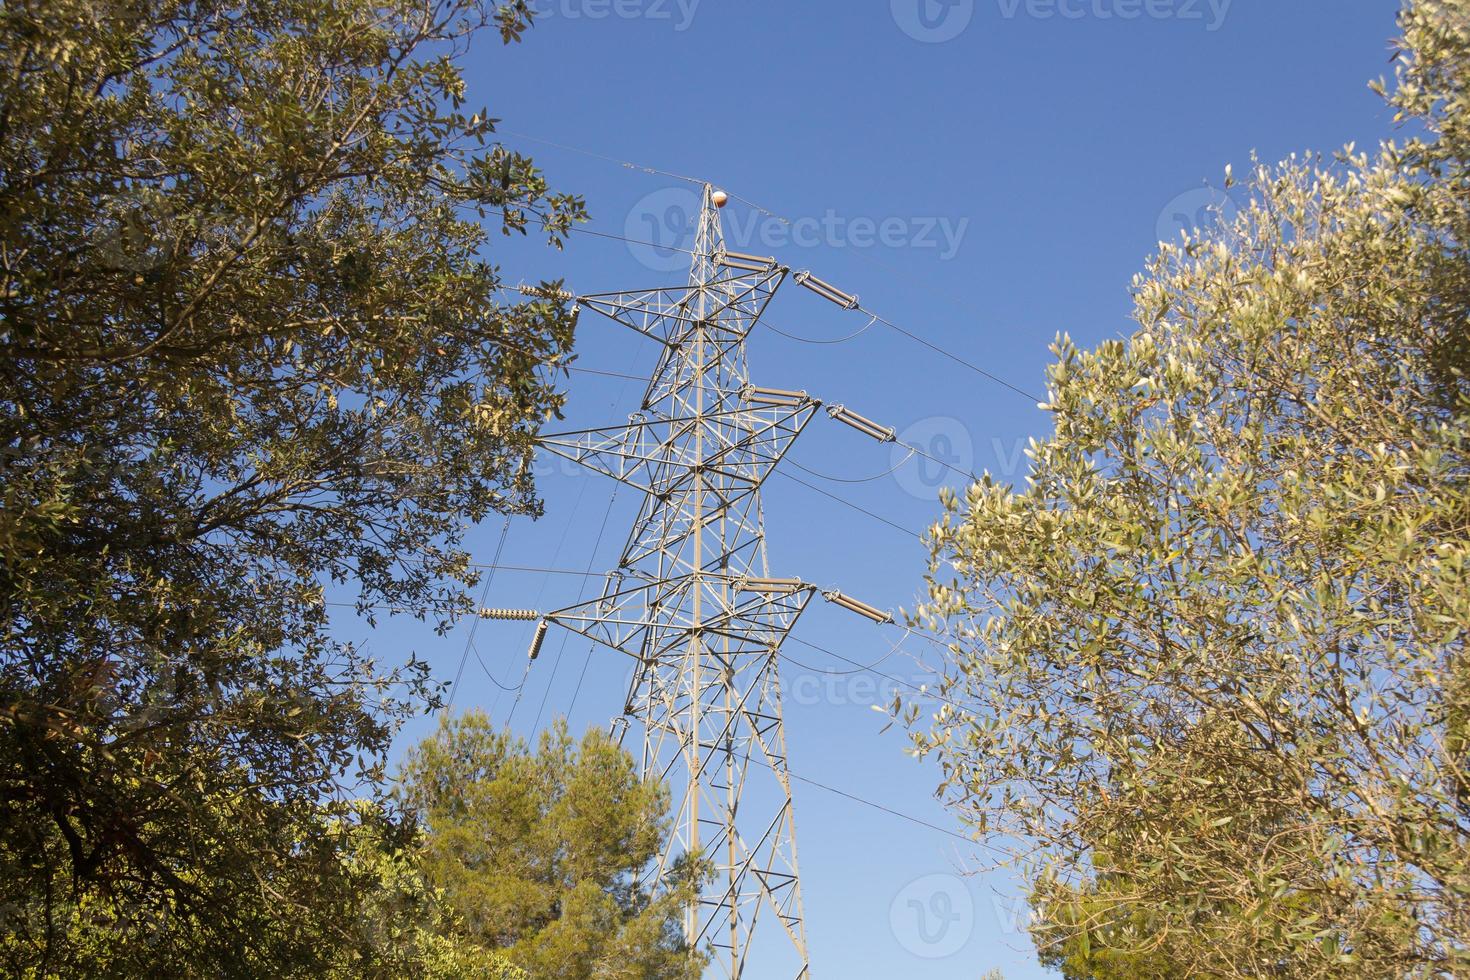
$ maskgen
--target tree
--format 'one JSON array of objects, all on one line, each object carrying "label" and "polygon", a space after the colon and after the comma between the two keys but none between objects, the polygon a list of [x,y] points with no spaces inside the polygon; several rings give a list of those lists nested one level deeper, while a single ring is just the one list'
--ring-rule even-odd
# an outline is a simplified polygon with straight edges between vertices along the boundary
[{"label": "tree", "polygon": [[450,980],[530,980],[529,975],[514,966],[501,952],[453,939],[460,925],[442,894],[429,886],[420,867],[421,839],[416,835],[406,843],[396,839],[396,827],[383,823],[381,813],[371,804],[360,804],[358,819],[351,824],[351,845],[344,860],[365,873],[368,886],[361,892],[349,924],[353,941],[340,946],[338,959],[325,974],[331,980],[397,980],[404,977]]},{"label": "tree", "polygon": [[[375,784],[395,717],[436,695],[420,662],[388,672],[327,633],[326,586],[353,587],[362,611],[385,605],[445,625],[466,608],[473,577],[459,543],[465,526],[492,513],[534,513],[538,507],[528,465],[536,427],[559,409],[558,372],[569,356],[572,320],[558,303],[497,304],[498,273],[484,258],[488,221],[509,235],[537,222],[554,244],[583,212],[580,200],[550,193],[530,161],[494,143],[492,119],[464,111],[460,64],[471,36],[489,23],[510,43],[530,24],[525,0],[359,0],[119,3],[114,0],[21,0],[0,10],[0,650],[0,902],[10,928],[0,952],[13,974],[156,974],[160,963],[217,976],[312,971],[331,960],[363,873],[340,860],[351,817],[343,788]],[[104,959],[69,926],[77,915],[113,936]]]},{"label": "tree", "polygon": [[649,872],[669,831],[667,788],[639,778],[632,759],[603,733],[592,730],[574,744],[563,721],[542,734],[534,754],[526,743],[494,729],[484,713],[472,711],[456,719],[443,718],[437,732],[410,752],[402,773],[401,801],[426,829],[421,863],[425,881],[441,894],[453,917],[445,935],[457,945],[497,950],[533,976],[638,980],[698,980],[706,958],[685,945],[680,927],[682,912],[698,895],[697,862],[685,861],[671,874],[672,886],[655,890],[648,886]]},{"label": "tree", "polygon": [[1031,448],[1028,484],[1019,490],[985,479],[944,500],[945,516],[930,532],[933,562],[919,621],[946,633],[953,659],[931,722],[919,725],[919,705],[895,706],[912,725],[915,751],[942,764],[944,796],[977,832],[1008,843],[1035,887],[1035,937],[1046,959],[1072,977],[1441,976],[1470,970],[1470,786],[1465,749],[1470,708],[1470,490],[1470,254],[1470,2],[1419,0],[1406,8],[1392,104],[1422,135],[1327,162],[1312,157],[1254,170],[1250,203],[1224,229],[1165,247],[1134,285],[1138,332],[1087,353],[1059,337],[1047,404],[1055,431]]}]

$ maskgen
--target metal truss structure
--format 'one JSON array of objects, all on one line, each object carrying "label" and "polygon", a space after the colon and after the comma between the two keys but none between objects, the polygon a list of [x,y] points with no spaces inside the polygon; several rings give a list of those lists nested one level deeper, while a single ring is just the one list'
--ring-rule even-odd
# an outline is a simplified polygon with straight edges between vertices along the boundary
[{"label": "metal truss structure", "polygon": [[[781,645],[818,588],[795,578],[771,578],[763,527],[760,488],[822,405],[807,393],[751,385],[745,347],[747,337],[790,271],[774,260],[725,250],[719,215],[725,195],[705,186],[688,285],[579,297],[576,302],[657,341],[662,349],[639,409],[626,424],[541,436],[541,447],[642,491],[640,508],[616,569],[608,574],[602,596],[540,616],[529,653],[533,662],[552,623],[633,657],[636,666],[616,729],[624,740],[633,724],[642,729],[641,772],[672,787],[677,798],[673,831],[654,869],[659,886],[681,878],[693,853],[713,867],[714,876],[684,914],[683,937],[694,948],[709,949],[717,974],[736,980],[748,969],[761,923],[760,975],[810,978],[778,665]],[[880,442],[894,442],[894,431],[838,405],[826,408],[830,417]],[[845,309],[858,309],[858,299],[802,271],[792,281]],[[893,622],[890,614],[831,589],[822,598],[880,624]],[[486,619],[537,619],[533,610],[480,610]],[[523,287],[526,293],[570,301],[570,294]]]},{"label": "metal truss structure", "polygon": [[761,487],[820,406],[807,394],[754,387],[749,382],[745,340],[789,271],[774,261],[725,251],[718,207],[723,197],[706,185],[687,286],[580,297],[577,302],[658,342],[662,348],[639,411],[626,425],[543,436],[541,446],[642,491],[641,506],[618,563],[600,598],[547,614],[545,619],[631,656],[636,664],[619,729],[641,728],[641,770],[668,783],[676,797],[672,835],[656,866],[660,882],[679,876],[686,856],[698,851],[714,868],[714,877],[684,915],[683,932],[690,945],[711,950],[714,975],[741,978],[760,936],[761,976],[810,977],[777,653],[816,589],[800,580],[770,578],[761,507]]}]

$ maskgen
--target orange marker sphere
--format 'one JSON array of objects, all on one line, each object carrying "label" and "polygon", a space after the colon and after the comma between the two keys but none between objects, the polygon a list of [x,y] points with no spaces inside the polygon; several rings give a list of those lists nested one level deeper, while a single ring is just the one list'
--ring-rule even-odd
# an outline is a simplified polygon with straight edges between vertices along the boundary
[{"label": "orange marker sphere", "polygon": [[727,193],[721,190],[715,190],[712,195],[713,202],[717,208],[722,208],[728,203],[728,197]]}]

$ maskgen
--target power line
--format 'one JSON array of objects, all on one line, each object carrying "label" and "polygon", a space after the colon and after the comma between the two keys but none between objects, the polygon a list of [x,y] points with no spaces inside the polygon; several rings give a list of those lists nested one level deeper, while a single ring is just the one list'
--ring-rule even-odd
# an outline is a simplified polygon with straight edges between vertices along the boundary
[{"label": "power line", "polygon": [[639,376],[625,373],[605,370],[569,366],[568,370],[575,372],[603,376],[635,381],[646,382],[647,379]]},{"label": "power line", "polygon": [[922,537],[919,532],[914,531],[817,486],[781,470],[775,470],[776,473],[832,500],[915,539]]},{"label": "power line", "polygon": [[[533,738],[537,730],[568,640],[571,635],[571,631],[564,631],[554,662],[551,674],[534,722],[531,731]],[[614,483],[606,509],[588,561],[588,571],[589,575],[596,560],[601,541],[605,534],[616,499],[619,484]],[[574,704],[580,690],[582,679],[586,673],[585,664],[572,699]],[[578,602],[583,599],[585,591],[585,582],[578,594]]]},{"label": "power line", "polygon": [[877,321],[877,317],[872,317],[867,324],[857,330],[843,337],[830,339],[819,339],[805,338],[778,328],[767,319],[763,317],[762,322],[767,328],[781,336],[797,342],[812,345],[833,345],[849,342],[867,332]]},{"label": "power line", "polygon": [[[661,250],[682,252],[691,255],[695,254],[693,250],[665,244],[630,238],[612,233],[571,225],[564,230],[567,232],[620,241],[630,244],[640,245]],[[529,207],[522,210],[521,217],[532,216],[542,219],[543,223],[550,219],[549,215]],[[492,209],[484,209],[483,214],[498,216],[507,219],[513,219],[512,215],[502,210]]]},{"label": "power line", "polygon": [[[473,649],[474,640],[479,624],[479,617],[475,616],[470,626],[464,652],[459,663],[450,692],[450,696],[444,710],[447,715],[452,712],[453,705],[468,657]],[[507,515],[504,522],[495,554],[494,562],[499,562],[508,534],[511,518]],[[484,608],[487,604],[490,589],[494,579],[496,569],[492,568],[481,593],[479,607]],[[479,656],[478,651],[474,650],[476,658],[488,678],[503,690],[509,690],[494,677]]]},{"label": "power line", "polygon": [[580,577],[600,577],[601,573],[561,568],[551,568],[510,564],[477,563],[471,562],[466,567],[479,570],[494,570]]},{"label": "power line", "polygon": [[[568,519],[551,559],[554,564],[558,559],[566,543],[570,533],[572,521]],[[568,515],[569,518],[579,509],[584,498],[590,481],[581,481],[576,498]],[[524,692],[522,689],[517,695],[506,720],[507,727],[511,724]],[[533,607],[540,605],[541,599],[545,592],[546,583],[544,579],[533,601]],[[526,668],[528,674],[532,661],[528,658]]]},{"label": "power line", "polygon": [[[856,308],[874,318],[853,337],[866,331],[874,319],[906,337],[970,370],[975,373],[1034,402],[1041,402],[1040,398],[943,347],[926,340],[872,311],[862,307]],[[704,180],[641,165],[582,148],[520,133],[504,131],[505,135],[509,135],[617,164],[625,168],[650,174],[666,176],[696,185],[705,184]],[[638,241],[607,233],[595,232],[585,229],[573,228],[569,230],[646,246],[694,254],[692,250],[643,241]],[[761,213],[789,225],[792,219],[761,206],[735,193],[726,191],[730,197]],[[854,254],[875,263],[888,272],[896,271],[855,249]],[[807,343],[839,343],[844,341],[810,341],[776,330],[784,336]],[[969,313],[957,304],[956,309]],[[528,213],[536,213],[527,208]]]},{"label": "power line", "polygon": [[680,252],[685,254],[694,255],[693,250],[670,245],[629,238],[625,236],[583,228],[571,227],[571,231],[596,237],[620,241],[627,243],[663,250]]},{"label": "power line", "polygon": [[[616,498],[619,485],[615,483],[589,558],[586,575],[590,578],[600,544],[604,536]],[[587,673],[595,646],[595,642],[590,646],[573,692],[571,701],[565,714],[569,717],[574,707]],[[543,709],[563,653],[570,634],[563,635],[558,651],[555,665],[540,708]],[[625,380],[618,392],[609,404],[609,410],[613,409],[628,386]],[[647,380],[630,374],[618,375],[624,379],[643,382]],[[580,602],[585,593],[585,577],[582,587],[577,594]],[[532,729],[533,736],[539,722],[542,710],[538,709],[537,720]]]},{"label": "power line", "polygon": [[[968,836],[902,811],[794,772],[788,768],[784,771],[790,778],[848,800],[931,830],[963,841],[973,846],[999,851],[999,849]],[[778,771],[767,762],[755,756],[746,756],[749,760],[768,769]]]},{"label": "power line", "polygon": [[703,180],[645,166],[604,154],[526,134],[508,130],[501,129],[496,131],[498,135],[504,135],[550,146],[567,151],[614,163],[626,168],[653,175],[665,176],[697,185],[704,185]]},{"label": "power line", "polygon": [[973,481],[979,482],[981,477],[972,472],[956,466],[930,454],[910,444],[899,442],[914,453],[936,464],[968,478]]},{"label": "power line", "polygon": [[[601,577],[602,573],[582,570],[493,562],[470,562],[465,563],[463,567],[467,569],[531,573],[589,578],[590,577]],[[429,559],[399,558],[399,563],[428,564]]]},{"label": "power line", "polygon": [[[809,343],[841,343],[854,338],[867,330],[874,321],[883,324],[901,335],[991,381],[1035,403],[1041,403],[1041,398],[986,370],[942,346],[927,340],[865,307],[858,306],[854,308],[872,317],[870,323],[849,337],[831,341],[812,341],[797,337],[778,329],[772,328],[776,332],[791,339]],[[571,225],[566,231],[643,246],[694,255],[694,250],[671,245],[630,238],[625,236]],[[547,215],[527,208],[526,213],[545,219]],[[486,210],[486,214],[495,214],[506,217],[504,212]]]},{"label": "power line", "polygon": [[471,648],[476,660],[489,680],[502,691],[508,693],[513,693],[518,691],[525,685],[528,667],[521,680],[515,687],[504,684],[494,677],[490,670],[481,657],[477,647],[471,642]]},{"label": "power line", "polygon": [[[893,644],[889,651],[870,664],[860,665],[851,670],[839,671],[824,669],[805,664],[782,652],[780,656],[789,662],[810,672],[827,676],[850,676],[862,673],[872,673],[882,676],[886,676],[876,669],[880,665],[885,662],[898,652],[902,642],[901,638]],[[830,652],[809,643],[807,645],[820,650],[825,653]],[[805,642],[793,636],[789,638],[798,642]]]},{"label": "power line", "polygon": [[[871,665],[864,665],[827,648],[793,635],[789,639],[812,649],[859,668],[858,672],[869,672],[907,688],[926,697],[930,697],[963,711],[967,710],[964,705],[940,693],[937,688],[919,684],[876,669]],[[798,662],[782,651],[779,656],[809,670],[814,669]],[[922,635],[906,628],[905,631],[915,635]]]},{"label": "power line", "polygon": [[[934,693],[926,687],[876,669],[876,667],[899,649],[898,645],[882,658],[872,664],[863,664],[820,645],[793,635],[790,640],[853,666],[857,669],[849,673],[869,672],[917,692],[928,695]],[[780,656],[807,669],[827,673],[794,660],[783,652]]]},{"label": "power line", "polygon": [[833,476],[821,473],[790,459],[793,466],[812,476],[828,481],[849,484],[869,483],[882,479],[891,475],[911,460],[917,451],[911,447],[904,447],[910,449],[909,454],[884,472],[869,477],[859,478],[846,478]]},{"label": "power line", "polygon": [[923,338],[863,307],[857,307],[860,311],[875,317],[881,323],[919,344],[1016,393],[1039,404],[1042,399],[993,374],[952,352]]},{"label": "power line", "polygon": [[868,807],[965,842],[970,845],[993,849],[992,847],[966,835],[961,834],[907,813],[817,781],[794,772],[789,772],[791,778]]}]

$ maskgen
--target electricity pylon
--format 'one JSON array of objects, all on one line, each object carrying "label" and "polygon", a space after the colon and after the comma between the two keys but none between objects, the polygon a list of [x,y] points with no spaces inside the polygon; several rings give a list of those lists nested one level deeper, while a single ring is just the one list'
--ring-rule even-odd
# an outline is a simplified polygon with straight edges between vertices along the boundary
[{"label": "electricity pylon", "polygon": [[751,388],[744,341],[789,271],[773,261],[725,252],[715,190],[705,186],[688,286],[582,297],[580,303],[663,344],[639,412],[624,426],[545,437],[542,446],[645,491],[638,516],[602,598],[550,614],[547,618],[636,658],[623,716],[642,730],[642,773],[668,781],[677,800],[672,834],[656,865],[660,879],[673,873],[681,857],[698,851],[714,866],[714,877],[684,916],[684,937],[693,946],[711,948],[719,975],[740,978],[762,925],[788,947],[784,956],[797,980],[810,977],[778,668],[778,650],[814,590],[797,579],[770,579],[761,507],[761,486],[819,406],[805,394]]},{"label": "electricity pylon", "polygon": [[[780,646],[817,589],[797,578],[770,577],[761,506],[761,487],[822,404],[804,392],[758,387],[749,381],[745,340],[790,270],[771,259],[726,251],[718,212],[726,196],[705,185],[688,283],[675,287],[577,297],[577,303],[657,341],[662,347],[640,407],[627,424],[542,436],[541,447],[643,491],[640,508],[617,565],[599,598],[545,614],[530,648],[534,661],[549,624],[558,624],[635,658],[635,668],[617,729],[622,740],[633,725],[642,730],[641,771],[670,785],[677,801],[672,832],[656,864],[659,883],[681,874],[684,857],[697,852],[714,867],[714,877],[685,912],[682,932],[691,947],[712,949],[714,970],[732,980],[742,977],[759,935],[761,977],[810,977],[778,667]],[[838,405],[827,413],[876,440],[892,441],[894,433]],[[793,280],[839,306],[857,308],[856,299],[804,272]],[[891,615],[834,590],[823,598],[877,622],[892,622]],[[535,619],[534,611],[484,610],[488,618]]]}]

